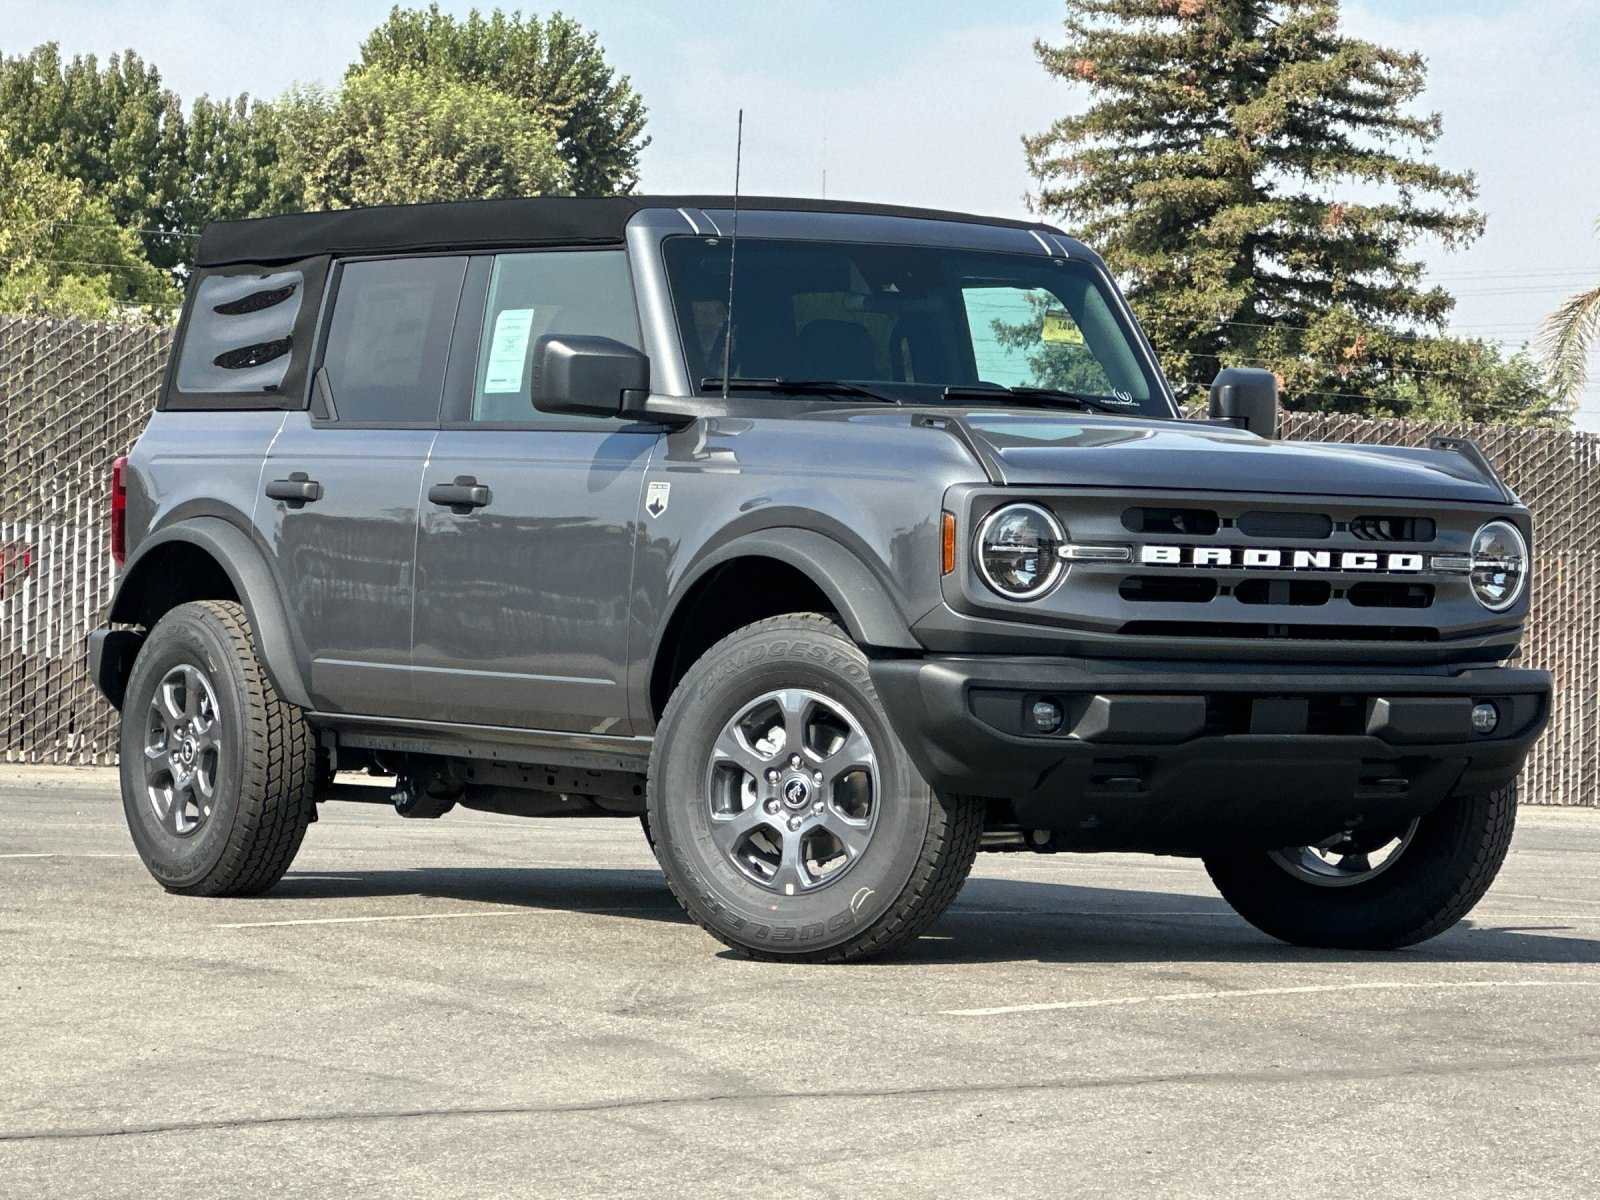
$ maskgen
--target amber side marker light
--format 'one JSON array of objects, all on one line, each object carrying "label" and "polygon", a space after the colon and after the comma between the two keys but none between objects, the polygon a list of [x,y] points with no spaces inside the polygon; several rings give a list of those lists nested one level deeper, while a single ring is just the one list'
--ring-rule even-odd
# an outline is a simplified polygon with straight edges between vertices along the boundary
[{"label": "amber side marker light", "polygon": [[942,514],[942,573],[947,576],[954,571],[956,558],[956,517],[951,513],[945,510]]}]

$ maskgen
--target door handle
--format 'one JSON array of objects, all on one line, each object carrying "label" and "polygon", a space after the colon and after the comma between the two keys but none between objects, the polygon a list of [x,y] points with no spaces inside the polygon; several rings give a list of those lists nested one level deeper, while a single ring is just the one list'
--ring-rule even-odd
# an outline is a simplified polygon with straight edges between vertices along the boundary
[{"label": "door handle", "polygon": [[428,492],[428,499],[433,504],[450,508],[457,513],[463,513],[475,508],[485,507],[492,502],[492,492],[488,486],[479,484],[473,476],[457,476],[453,482],[432,485]]},{"label": "door handle", "polygon": [[270,499],[286,501],[293,508],[301,507],[306,503],[318,501],[322,496],[323,490],[320,482],[310,479],[305,472],[294,472],[286,479],[273,480],[265,485],[265,495]]}]

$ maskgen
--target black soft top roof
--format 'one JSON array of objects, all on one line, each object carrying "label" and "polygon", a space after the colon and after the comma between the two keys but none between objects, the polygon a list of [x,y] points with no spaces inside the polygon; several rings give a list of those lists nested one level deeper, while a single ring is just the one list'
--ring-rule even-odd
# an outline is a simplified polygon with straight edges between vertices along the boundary
[{"label": "black soft top roof", "polygon": [[[626,223],[638,210],[659,208],[728,209],[734,205],[730,196],[626,196],[586,198],[554,197],[376,207],[288,215],[208,224],[200,237],[195,262],[200,267],[289,261],[317,255],[488,248],[503,246],[621,243]],[[963,222],[1023,229],[1056,230],[1045,224],[926,209],[856,202],[774,197],[740,197],[740,207],[748,210],[859,214]]]}]

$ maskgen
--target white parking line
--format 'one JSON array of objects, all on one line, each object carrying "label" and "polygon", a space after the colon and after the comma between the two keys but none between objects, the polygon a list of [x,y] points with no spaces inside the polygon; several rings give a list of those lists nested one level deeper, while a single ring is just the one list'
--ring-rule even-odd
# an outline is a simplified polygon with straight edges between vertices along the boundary
[{"label": "white parking line", "polygon": [[662,906],[629,906],[623,907],[588,909],[559,908],[549,909],[525,909],[412,914],[290,919],[274,921],[242,922],[215,924],[212,928],[233,930],[241,929],[390,922],[463,919],[476,919],[561,915],[610,915],[637,912],[654,912],[671,911]]},{"label": "white parking line", "polygon": [[1128,1006],[1147,1004],[1321,994],[1364,991],[1472,990],[1567,987],[1600,988],[1600,980],[1508,980],[1504,981],[1380,981],[1270,988],[1166,993],[971,1009],[943,1010],[937,1015],[983,1017],[1065,1010]]}]

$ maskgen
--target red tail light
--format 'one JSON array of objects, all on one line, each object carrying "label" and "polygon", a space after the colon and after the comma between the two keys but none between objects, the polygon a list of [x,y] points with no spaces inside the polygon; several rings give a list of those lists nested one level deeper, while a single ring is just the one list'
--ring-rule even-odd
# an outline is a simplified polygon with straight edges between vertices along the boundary
[{"label": "red tail light", "polygon": [[112,464],[110,506],[110,548],[113,559],[119,567],[124,564],[126,557],[126,494],[125,475],[127,456],[118,456]]}]

